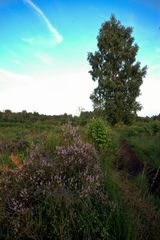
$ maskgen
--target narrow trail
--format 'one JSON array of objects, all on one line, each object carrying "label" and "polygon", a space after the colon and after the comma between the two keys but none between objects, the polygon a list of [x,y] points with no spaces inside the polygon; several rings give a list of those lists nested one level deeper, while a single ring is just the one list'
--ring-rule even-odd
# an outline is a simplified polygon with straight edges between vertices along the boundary
[{"label": "narrow trail", "polygon": [[149,187],[149,191],[156,196],[159,196],[160,198],[160,167],[157,169],[153,169],[153,167],[146,164],[144,165],[142,161],[138,158],[127,142],[121,139],[119,142],[120,149],[119,150],[117,165],[117,168],[120,170],[124,170],[128,173],[130,177],[136,176],[137,175],[143,171],[148,179]]},{"label": "narrow trail", "polygon": [[[144,198],[142,194],[138,188],[134,183],[130,181],[130,177],[132,177],[137,175],[142,171],[144,166],[140,160],[139,160],[135,154],[130,148],[128,144],[125,141],[121,140],[119,142],[120,145],[120,149],[118,155],[118,162],[115,164],[118,165],[118,172],[117,169],[114,173],[116,177],[116,183],[118,183],[118,185],[124,196],[124,201],[126,201],[126,206],[130,208],[138,221],[140,220],[141,226],[140,235],[141,233],[141,229],[144,234],[144,235],[139,237],[139,239],[150,240],[159,240],[160,238],[160,215],[158,215],[156,211],[152,205],[147,201]],[[129,176],[129,177],[125,177],[124,171],[120,170],[125,170]],[[123,163],[120,162],[122,161]]]},{"label": "narrow trail", "polygon": [[143,164],[137,157],[134,152],[130,149],[129,145],[123,140],[120,140],[119,142],[120,148],[118,156],[118,161],[119,167],[120,169],[123,168],[127,171],[130,176],[134,176],[136,175],[143,170],[144,165]]}]

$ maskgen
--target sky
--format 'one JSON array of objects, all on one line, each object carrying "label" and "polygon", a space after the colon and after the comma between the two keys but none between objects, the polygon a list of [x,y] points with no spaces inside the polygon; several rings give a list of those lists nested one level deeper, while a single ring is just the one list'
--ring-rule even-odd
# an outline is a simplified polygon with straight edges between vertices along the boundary
[{"label": "sky", "polygon": [[102,23],[110,19],[111,14],[114,14],[119,21],[124,25],[133,27],[133,36],[136,42],[139,46],[137,61],[141,61],[141,66],[148,66],[147,74],[141,87],[141,95],[137,100],[142,104],[143,109],[137,114],[141,116],[152,116],[160,113],[160,7],[160,0],[154,0],[83,0],[79,1],[73,0],[0,0],[0,21],[1,25],[0,36],[0,110],[10,109],[14,112],[25,110],[32,112],[36,111],[40,113],[53,115],[66,113],[75,115],[82,108],[86,111],[90,111],[93,109],[91,101],[89,97],[93,90],[98,85],[92,79],[88,72],[90,68],[87,58],[88,52],[93,52],[97,50],[97,36]]}]

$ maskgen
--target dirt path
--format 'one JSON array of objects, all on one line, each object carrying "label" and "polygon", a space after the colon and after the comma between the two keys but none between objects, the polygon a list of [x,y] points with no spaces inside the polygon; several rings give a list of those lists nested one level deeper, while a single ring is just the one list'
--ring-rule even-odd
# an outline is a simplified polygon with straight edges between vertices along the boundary
[{"label": "dirt path", "polygon": [[[144,170],[144,165],[142,162],[136,155],[125,140],[120,140],[119,143],[120,147],[118,155],[117,167],[120,169],[125,170],[131,177],[137,175]],[[158,169],[152,169],[154,168],[146,164],[145,167],[145,175],[147,176],[149,185],[149,191],[156,196],[159,196],[160,198],[160,168]]]},{"label": "dirt path", "polygon": [[[160,217],[157,213],[153,206],[147,201],[144,199],[142,194],[136,185],[130,181],[130,177],[135,176],[142,171],[143,171],[144,166],[142,162],[138,159],[134,152],[130,149],[129,145],[123,140],[119,140],[120,148],[118,155],[118,160],[116,164],[118,165],[118,170],[124,170],[122,171],[116,171],[115,173],[117,177],[116,182],[118,182],[119,187],[121,190],[124,196],[124,201],[126,201],[126,205],[132,210],[135,217],[141,224],[140,235],[142,234],[139,239],[150,240],[159,240],[160,238]],[[129,177],[129,178],[124,175],[124,171],[128,173]]]},{"label": "dirt path", "polygon": [[144,166],[143,166],[142,162],[138,159],[134,152],[130,149],[129,145],[123,140],[121,140],[119,141],[120,149],[118,155],[118,168],[123,169],[127,171],[129,175],[133,176],[137,175],[140,171],[142,171]]}]

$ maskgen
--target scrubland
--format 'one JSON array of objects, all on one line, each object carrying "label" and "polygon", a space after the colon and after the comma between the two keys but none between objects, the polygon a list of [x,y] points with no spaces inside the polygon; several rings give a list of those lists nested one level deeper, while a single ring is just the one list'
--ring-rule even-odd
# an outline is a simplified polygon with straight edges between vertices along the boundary
[{"label": "scrubland", "polygon": [[106,122],[100,119],[88,120],[83,126],[78,125],[74,126],[70,122],[66,124],[57,124],[41,122],[35,123],[0,123],[0,239],[16,240],[21,239],[88,239],[115,239],[120,240],[159,239],[160,231],[160,186],[160,121],[136,122],[130,126],[120,124],[112,127]]}]

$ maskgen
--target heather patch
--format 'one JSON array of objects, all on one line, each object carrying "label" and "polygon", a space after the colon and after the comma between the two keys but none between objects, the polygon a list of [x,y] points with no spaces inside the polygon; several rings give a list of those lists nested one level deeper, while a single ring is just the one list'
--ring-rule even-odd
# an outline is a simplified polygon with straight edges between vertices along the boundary
[{"label": "heather patch", "polygon": [[107,230],[108,218],[114,207],[114,205],[103,191],[102,185],[103,181],[103,176],[100,167],[100,162],[96,151],[92,145],[83,142],[78,134],[76,129],[69,124],[63,128],[62,133],[63,145],[55,147],[54,159],[50,154],[46,154],[46,146],[44,146],[43,141],[38,141],[33,144],[29,153],[29,158],[24,162],[23,166],[1,173],[0,188],[0,206],[1,210],[0,223],[1,227],[0,234],[0,239],[91,239],[109,239],[110,234]]}]

